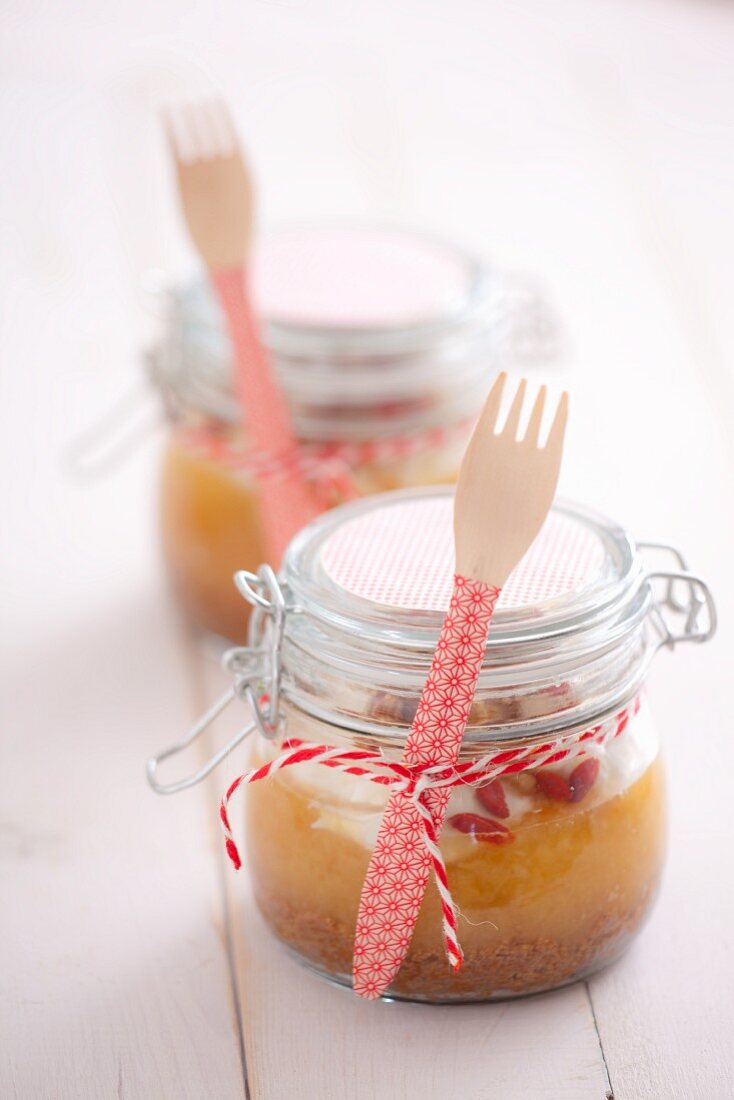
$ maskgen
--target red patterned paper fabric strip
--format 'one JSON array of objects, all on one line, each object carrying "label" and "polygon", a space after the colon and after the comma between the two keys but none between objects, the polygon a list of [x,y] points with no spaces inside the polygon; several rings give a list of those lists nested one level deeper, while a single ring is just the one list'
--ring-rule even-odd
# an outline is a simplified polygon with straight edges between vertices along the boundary
[{"label": "red patterned paper fabric strip", "polygon": [[269,556],[275,567],[280,564],[284,551],[294,534],[320,514],[324,508],[315,501],[307,486],[299,465],[293,459],[296,454],[296,444],[286,403],[273,378],[266,350],[261,341],[246,289],[246,273],[240,268],[211,272],[211,277],[226,313],[236,361],[236,389],[243,417],[256,450],[276,460],[269,465],[265,463],[259,480],[262,500],[262,516],[269,546]]},{"label": "red patterned paper fabric strip", "polygon": [[[425,824],[411,790],[395,791],[388,802],[363,886],[355,936],[353,979],[355,992],[368,999],[377,998],[386,991],[405,958],[426,889],[432,862],[423,838]],[[501,590],[457,575],[449,607],[402,759],[408,765],[452,765],[457,761],[486,646],[489,623]],[[451,946],[451,963],[457,970],[463,960],[456,936],[456,919],[448,890],[441,890],[446,940]],[[442,826],[450,792],[445,788],[425,792],[424,807],[430,814],[436,838]]]}]

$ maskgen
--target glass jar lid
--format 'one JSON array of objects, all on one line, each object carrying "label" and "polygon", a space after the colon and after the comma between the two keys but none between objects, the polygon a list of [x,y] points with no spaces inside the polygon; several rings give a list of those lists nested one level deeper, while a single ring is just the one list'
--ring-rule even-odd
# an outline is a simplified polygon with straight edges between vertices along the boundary
[{"label": "glass jar lid", "polygon": [[[334,738],[367,747],[399,748],[412,724],[450,597],[453,567],[452,490],[441,487],[385,494],[338,507],[305,528],[288,547],[280,578],[265,564],[257,573],[239,572],[233,580],[252,607],[249,645],[228,650],[221,659],[235,682],[179,743],[149,761],[149,778],[155,790],[170,793],[198,783],[255,727],[266,737],[304,737],[303,715],[318,719],[309,736],[329,746]],[[464,752],[480,753],[494,742],[543,737],[561,730],[572,733],[602,722],[632,701],[644,683],[650,659],[659,648],[710,640],[716,630],[716,612],[709,586],[689,569],[679,550],[660,542],[635,543],[616,522],[568,500],[557,501],[538,537],[504,587],[492,619],[484,659],[462,744]],[[194,774],[167,784],[157,779],[158,763],[185,750],[231,702],[247,699],[253,719]],[[665,568],[646,569],[643,552],[659,557]],[[288,725],[295,711],[299,722]]]},{"label": "glass jar lid", "polygon": [[[255,303],[264,320],[263,335],[292,408],[296,430],[302,439],[333,439],[335,424],[344,430],[336,435],[375,437],[409,431],[417,419],[424,428],[474,415],[483,398],[492,372],[486,357],[504,311],[500,278],[484,264],[452,243],[408,230],[362,226],[331,228],[315,226],[280,232],[264,239],[253,257],[252,284]],[[176,402],[231,423],[240,420],[232,386],[233,368],[223,317],[203,279],[167,290],[165,354],[157,356],[153,374]]]},{"label": "glass jar lid", "polygon": [[[297,536],[286,554],[281,579],[288,605],[282,651],[283,692],[305,710],[323,719],[370,733],[408,731],[451,595],[453,572],[453,489],[439,487],[390,493],[351,503],[323,516]],[[647,621],[653,598],[641,557],[629,535],[615,522],[573,502],[557,501],[537,539],[505,585],[494,614],[467,735],[509,737],[587,720],[624,703],[640,686],[653,645]]]},{"label": "glass jar lid", "polygon": [[[285,580],[296,604],[319,621],[358,635],[362,640],[420,649],[434,641],[449,603],[454,570],[453,491],[448,486],[383,494],[343,507],[310,526],[294,542],[285,561]],[[541,532],[504,587],[494,613],[488,649],[576,634],[636,610],[644,573],[631,537],[615,522],[575,503],[556,501]]]},{"label": "glass jar lid", "polygon": [[[309,525],[290,543],[279,579],[266,564],[255,574],[242,571],[234,579],[241,593],[254,608],[248,645],[229,650],[222,658],[235,683],[182,740],[149,762],[149,778],[156,791],[171,792],[194,785],[256,727],[265,737],[303,735],[303,722],[288,726],[293,709],[331,727],[312,726],[312,737],[331,745],[331,737],[362,745],[398,748],[411,726],[450,598],[453,570],[452,489],[439,488],[389,493],[341,506]],[[465,753],[482,753],[488,744],[589,729],[629,703],[641,689],[652,656],[660,648],[708,641],[716,631],[716,607],[705,581],[689,571],[681,552],[664,543],[635,543],[615,521],[569,501],[556,501],[541,532],[504,587],[491,622],[486,653],[463,740]],[[166,785],[157,778],[158,763],[186,749],[229,704],[240,697],[249,701],[253,720],[193,775]],[[662,559],[650,570],[643,562],[643,553]]]},{"label": "glass jar lid", "polygon": [[332,228],[311,226],[282,231],[265,240],[253,258],[253,288],[257,306],[270,323],[274,348],[282,350],[291,345],[295,329],[301,341],[311,336],[342,345],[342,355],[354,351],[361,338],[372,344],[377,335],[404,348],[411,335],[415,342],[434,325],[465,319],[468,307],[478,304],[489,274],[483,265],[456,245],[432,236],[386,227],[351,226]]}]

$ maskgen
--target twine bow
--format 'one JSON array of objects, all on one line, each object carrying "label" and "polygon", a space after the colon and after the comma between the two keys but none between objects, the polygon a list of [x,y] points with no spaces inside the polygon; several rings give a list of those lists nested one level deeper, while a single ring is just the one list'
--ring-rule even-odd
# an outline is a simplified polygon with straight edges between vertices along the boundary
[{"label": "twine bow", "polygon": [[363,778],[389,789],[392,794],[400,794],[417,809],[421,822],[421,837],[427,865],[431,867],[441,901],[444,945],[449,963],[455,972],[461,968],[463,957],[456,930],[456,908],[449,886],[435,821],[427,800],[429,792],[444,792],[446,797],[457,787],[479,787],[499,777],[537,769],[585,754],[592,745],[600,745],[619,736],[640,708],[640,696],[604,723],[539,744],[528,744],[495,750],[473,760],[463,761],[450,766],[413,764],[388,760],[379,752],[356,749],[347,749],[295,739],[283,741],[283,752],[271,761],[235,779],[222,799],[220,813],[228,856],[238,871],[242,864],[229,819],[230,800],[242,786],[269,778],[284,768],[301,764],[317,764],[357,777]]}]

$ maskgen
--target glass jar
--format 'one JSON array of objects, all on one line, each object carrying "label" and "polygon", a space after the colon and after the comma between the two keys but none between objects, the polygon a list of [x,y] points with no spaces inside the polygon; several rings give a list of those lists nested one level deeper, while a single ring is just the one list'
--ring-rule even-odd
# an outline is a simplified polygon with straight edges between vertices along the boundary
[{"label": "glass jar", "polygon": [[[487,1000],[540,992],[584,977],[617,958],[640,929],[657,894],[665,853],[665,785],[658,738],[643,687],[651,659],[660,647],[709,639],[715,628],[715,610],[708,590],[670,547],[637,545],[615,522],[574,504],[558,502],[535,543],[504,588],[490,627],[486,656],[462,746],[461,763],[481,760],[481,783],[453,787],[440,846],[457,912],[465,965],[453,974],[443,953],[440,896],[432,883],[423,901],[407,956],[388,994],[395,997],[434,1002]],[[217,707],[238,696],[247,698],[255,720],[197,775],[167,788],[159,783],[154,760],[148,774],[156,790],[177,790],[197,781],[254,728],[253,768],[282,761],[294,742],[377,753],[380,762],[400,759],[448,603],[453,569],[452,493],[440,488],[389,494],[343,506],[306,528],[290,545],[279,580],[266,566],[258,575],[240,573],[236,585],[255,607],[249,647],[232,649],[225,659],[236,685]],[[390,789],[368,775],[348,774],[310,758],[259,776],[247,786],[246,863],[259,907],[272,931],[304,962],[332,980],[349,984],[360,892]],[[642,554],[671,554],[673,570],[651,572]],[[212,718],[211,711],[182,744],[188,744]],[[506,756],[519,748],[526,765]]]},{"label": "glass jar", "polygon": [[[436,239],[400,230],[357,228],[334,230],[315,228],[290,231],[267,240],[254,260],[253,283],[258,310],[265,319],[263,336],[286,396],[311,475],[318,481],[324,508],[354,496],[396,488],[453,482],[471,426],[495,369],[499,345],[520,333],[535,329],[535,351],[551,346],[537,308],[492,271],[459,248]],[[257,457],[249,452],[232,386],[233,369],[222,317],[202,282],[172,289],[165,299],[166,336],[151,358],[152,375],[163,396],[171,427],[161,481],[161,521],[164,556],[177,599],[195,625],[231,639],[243,640],[247,614],[230,581],[237,568],[255,568],[266,557],[256,489]]]}]

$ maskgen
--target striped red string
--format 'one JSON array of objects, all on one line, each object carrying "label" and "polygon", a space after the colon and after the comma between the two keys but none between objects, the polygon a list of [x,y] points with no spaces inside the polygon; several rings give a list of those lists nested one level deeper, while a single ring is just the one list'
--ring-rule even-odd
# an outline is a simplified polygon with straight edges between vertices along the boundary
[{"label": "striped red string", "polygon": [[305,443],[275,452],[271,449],[261,452],[249,448],[235,447],[219,433],[206,426],[181,429],[178,436],[184,444],[196,449],[219,464],[232,469],[243,469],[256,478],[269,474],[288,473],[298,468],[308,477],[330,481],[348,477],[350,471],[363,465],[380,465],[432,450],[467,436],[475,420],[471,418],[461,420],[450,426],[437,427],[403,436],[394,436],[376,440],[348,442]]},{"label": "striped red string", "polygon": [[[461,786],[481,786],[500,776],[534,770],[562,760],[585,755],[590,745],[601,745],[621,735],[640,708],[640,696],[606,722],[538,744],[531,743],[490,752],[474,760],[466,760],[449,766],[414,764],[388,760],[381,753],[368,750],[346,749],[294,739],[284,740],[281,755],[257,768],[236,778],[225,793],[220,806],[220,816],[228,856],[237,871],[241,866],[241,859],[233,834],[229,817],[230,801],[241,787],[270,778],[283,768],[309,763],[331,768],[390,788],[391,794],[402,793],[418,811],[421,823],[421,842],[441,899],[445,950],[452,969],[459,970],[463,957],[456,930],[455,909],[439,844],[435,818],[428,801],[431,792],[440,792],[447,803],[451,789]],[[381,984],[375,980],[375,990]]]}]

